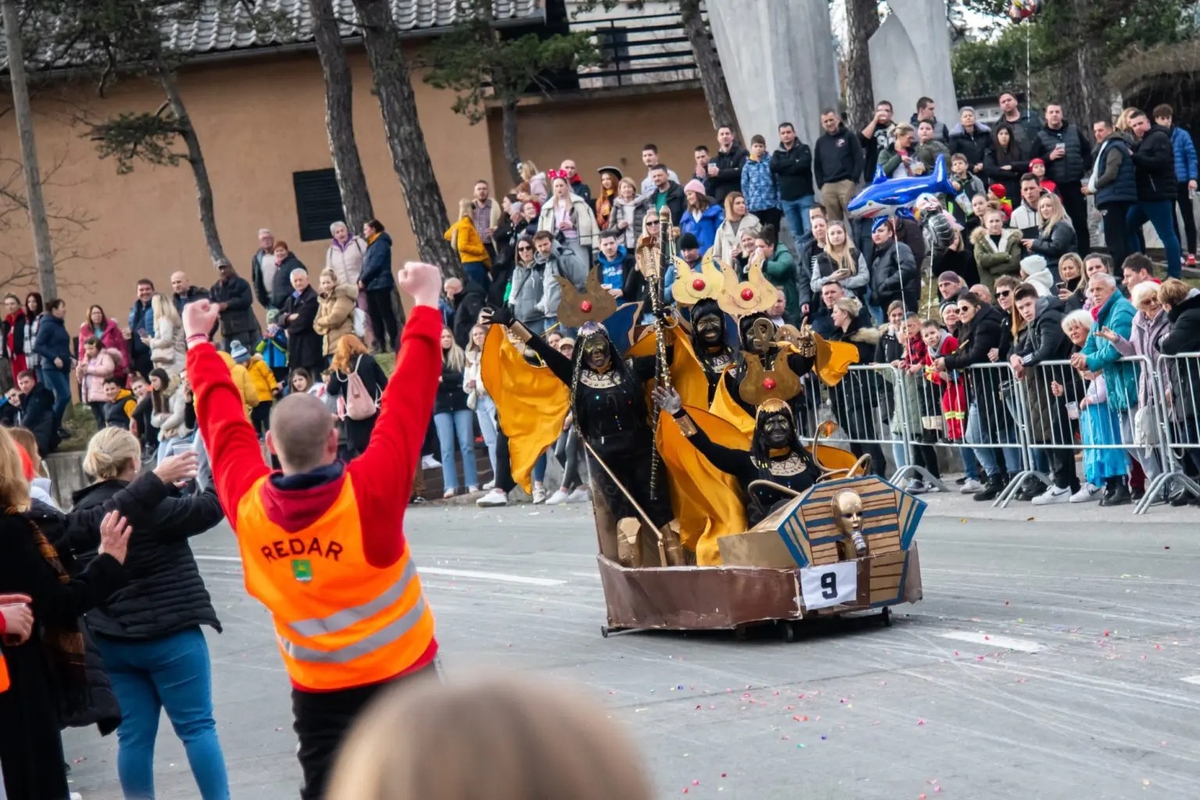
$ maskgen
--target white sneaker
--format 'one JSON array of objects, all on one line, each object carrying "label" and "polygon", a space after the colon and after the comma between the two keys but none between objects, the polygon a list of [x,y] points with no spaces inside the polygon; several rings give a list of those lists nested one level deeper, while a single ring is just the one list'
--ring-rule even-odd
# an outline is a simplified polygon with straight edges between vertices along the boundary
[{"label": "white sneaker", "polygon": [[433,455],[424,455],[421,460],[421,467],[424,469],[433,469],[441,467],[441,462],[436,459]]},{"label": "white sneaker", "polygon": [[476,501],[477,506],[485,507],[502,506],[506,506],[508,502],[507,494],[501,488],[494,488],[485,494]]},{"label": "white sneaker", "polygon": [[[545,500],[546,505],[556,505],[564,503],[568,500],[570,494],[560,487],[549,498]],[[537,503],[536,494],[536,489],[534,502]]]},{"label": "white sneaker", "polygon": [[1033,505],[1046,505],[1066,503],[1071,502],[1071,490],[1067,487],[1059,488],[1052,485],[1047,491],[1042,494],[1035,497],[1031,501]]},{"label": "white sneaker", "polygon": [[495,481],[493,480],[485,483],[482,487],[482,491],[489,491],[495,488]]},{"label": "white sneaker", "polygon": [[543,485],[536,485],[533,488],[532,497],[532,501],[534,505],[546,503],[547,498],[547,493]]},{"label": "white sneaker", "polygon": [[71,792],[69,796],[69,800],[83,800],[82,794],[75,792]]},{"label": "white sneaker", "polygon": [[573,491],[568,497],[566,503],[581,503],[590,501],[590,491],[582,485]]},{"label": "white sneaker", "polygon": [[1098,501],[1102,495],[1103,489],[1085,482],[1079,491],[1071,495],[1070,499],[1070,503],[1084,503]]},{"label": "white sneaker", "polygon": [[961,485],[960,492],[964,494],[972,494],[977,493],[983,490],[983,485],[978,480],[972,479],[968,479]]},{"label": "white sneaker", "polygon": [[906,491],[910,494],[914,494],[915,495],[925,493],[929,491],[929,489],[921,479],[912,479],[909,483]]}]

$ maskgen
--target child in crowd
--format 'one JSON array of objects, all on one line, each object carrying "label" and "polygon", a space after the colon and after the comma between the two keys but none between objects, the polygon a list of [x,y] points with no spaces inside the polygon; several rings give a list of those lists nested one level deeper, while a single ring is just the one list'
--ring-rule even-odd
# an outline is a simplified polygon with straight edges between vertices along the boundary
[{"label": "child in crowd", "polygon": [[926,406],[940,421],[939,428],[944,441],[957,442],[963,440],[965,431],[966,397],[962,379],[956,372],[936,371],[932,365],[936,360],[956,351],[958,347],[958,340],[931,320],[922,324],[922,339],[926,349],[928,362],[925,369],[925,375],[928,385],[922,396]]},{"label": "child in crowd", "polygon": [[105,427],[116,427],[128,430],[130,426],[130,420],[137,404],[137,400],[131,391],[123,387],[120,381],[114,377],[109,377],[104,380],[103,386],[107,400],[103,412]]},{"label": "child in crowd", "polygon": [[274,401],[280,394],[280,387],[273,372],[261,355],[249,353],[241,343],[234,341],[230,348],[230,353],[236,363],[241,364],[245,367],[258,398],[258,405],[254,406],[251,412],[251,420],[260,437],[264,437],[268,428],[270,412]]},{"label": "child in crowd", "polygon": [[92,337],[85,340],[83,358],[78,364],[76,371],[80,387],[81,400],[89,406],[95,418],[97,429],[105,427],[105,407],[108,401],[104,386],[106,379],[115,376],[116,365],[111,355],[104,350],[99,339]]},{"label": "child in crowd", "polygon": [[255,350],[262,358],[266,365],[272,372],[278,384],[286,385],[288,381],[288,345],[286,331],[277,324],[278,311],[274,309],[269,309],[266,316],[268,325],[264,336],[256,345]]},{"label": "child in crowd", "polygon": [[1029,163],[1030,173],[1037,177],[1040,187],[1044,190],[1055,194],[1057,190],[1057,185],[1055,181],[1046,178],[1046,166],[1044,161],[1040,158],[1034,158]]}]

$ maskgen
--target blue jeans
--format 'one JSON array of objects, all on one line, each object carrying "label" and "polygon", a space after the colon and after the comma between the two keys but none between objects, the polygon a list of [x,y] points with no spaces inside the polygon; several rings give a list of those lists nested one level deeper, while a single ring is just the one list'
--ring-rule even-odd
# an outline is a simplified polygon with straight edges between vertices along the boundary
[{"label": "blue jeans", "polygon": [[[988,437],[984,429],[977,404],[973,401],[969,406],[966,435],[966,443],[972,445],[993,445],[988,447],[980,446],[971,448],[974,456],[984,473],[980,479],[1000,474],[997,450],[1002,450],[1001,454],[1008,472],[1013,475],[1021,470],[1020,448],[1014,447],[997,448],[993,446],[1001,443],[985,441]],[[1007,442],[1011,442],[1011,432],[1005,437]],[[1004,413],[1002,409],[997,409],[992,413]],[[968,470],[967,477],[972,477]]]},{"label": "blue jeans", "polygon": [[165,710],[177,735],[184,744],[190,767],[203,800],[228,800],[230,795],[227,774],[213,716],[211,673],[208,649],[203,631],[197,626],[160,639],[131,641],[94,637],[123,715],[118,730],[118,773],[124,797],[139,800],[152,800],[154,796],[153,765],[155,744],[161,711]]},{"label": "blue jeans", "polygon": [[544,482],[548,464],[548,459],[546,453],[542,453],[535,462],[532,471],[532,481],[538,485]]},{"label": "blue jeans", "polygon": [[496,473],[496,438],[497,434],[496,413],[496,407],[489,394],[477,397],[477,405],[475,411],[476,418],[487,449],[494,477]]},{"label": "blue jeans", "polygon": [[44,385],[54,393],[53,411],[56,429],[61,426],[64,412],[71,401],[69,373],[51,367],[43,369]]},{"label": "blue jeans", "polygon": [[781,206],[793,238],[797,240],[803,235],[812,232],[808,212],[814,204],[814,195],[807,195],[798,199],[789,201],[781,201]]},{"label": "blue jeans", "polygon": [[466,408],[452,412],[435,413],[434,421],[440,448],[444,490],[455,490],[459,488],[457,471],[454,456],[456,441],[463,461],[464,479],[467,486],[478,486],[474,449],[474,413]]},{"label": "blue jeans", "polygon": [[1135,235],[1140,232],[1145,222],[1149,221],[1162,242],[1165,250],[1168,277],[1181,278],[1182,256],[1179,240],[1175,232],[1175,217],[1174,210],[1175,204],[1173,200],[1152,202],[1139,202],[1129,210],[1127,220],[1127,229],[1129,233],[1129,248],[1131,252],[1140,252]]}]

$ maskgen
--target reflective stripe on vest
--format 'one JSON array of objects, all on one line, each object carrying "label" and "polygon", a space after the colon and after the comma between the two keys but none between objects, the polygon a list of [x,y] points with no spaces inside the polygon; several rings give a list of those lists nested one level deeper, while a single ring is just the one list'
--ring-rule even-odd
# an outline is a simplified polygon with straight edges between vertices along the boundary
[{"label": "reflective stripe on vest", "polygon": [[353,645],[330,651],[315,650],[293,643],[279,636],[280,645],[286,655],[299,661],[328,664],[339,664],[348,662],[369,654],[400,640],[406,635],[419,623],[427,608],[426,601],[423,594],[414,607],[389,625],[373,634],[360,640]]},{"label": "reflective stripe on vest", "polygon": [[[298,635],[307,638],[311,638],[343,630],[382,611],[397,602],[403,595],[416,574],[415,564],[410,554],[403,572],[398,580],[382,594],[373,600],[358,606],[342,610],[324,618],[314,618],[291,623],[287,626]],[[421,602],[425,601],[422,595]]]},{"label": "reflective stripe on vest", "polygon": [[244,568],[247,591],[271,610],[276,640],[292,683],[307,690],[330,691],[385,681],[408,670],[435,646],[433,614],[422,592],[419,570],[407,545],[395,563],[379,568],[369,563],[363,541],[363,528],[372,511],[359,509],[351,475],[347,475],[330,506],[299,530],[285,530],[269,516],[264,491],[267,476],[257,482],[238,503],[235,526]]}]

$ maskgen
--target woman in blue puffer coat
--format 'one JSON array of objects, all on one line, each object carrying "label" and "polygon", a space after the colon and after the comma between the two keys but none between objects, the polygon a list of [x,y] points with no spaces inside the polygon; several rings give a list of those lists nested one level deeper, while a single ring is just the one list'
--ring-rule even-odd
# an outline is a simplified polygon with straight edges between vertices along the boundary
[{"label": "woman in blue puffer coat", "polygon": [[724,214],[721,208],[712,203],[711,199],[707,196],[703,185],[699,180],[693,179],[684,187],[687,200],[687,208],[680,223],[681,233],[691,233],[696,237],[702,254],[707,252],[715,243],[717,232],[724,221]]}]

